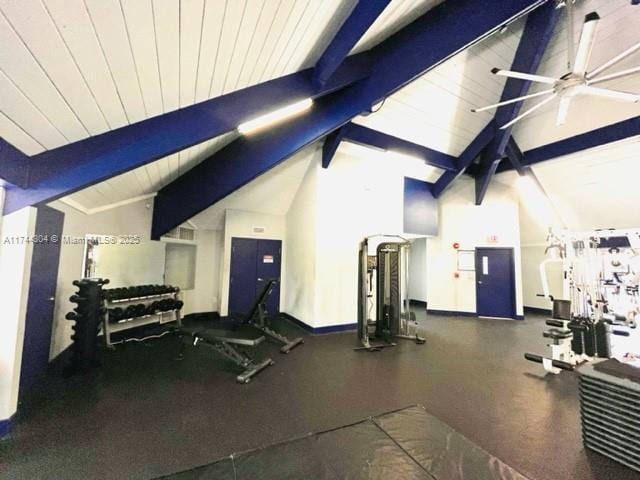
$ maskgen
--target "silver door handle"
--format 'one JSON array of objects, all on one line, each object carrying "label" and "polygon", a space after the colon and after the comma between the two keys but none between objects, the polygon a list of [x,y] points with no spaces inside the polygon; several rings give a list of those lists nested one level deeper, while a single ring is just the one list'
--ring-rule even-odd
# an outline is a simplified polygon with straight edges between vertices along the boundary
[{"label": "silver door handle", "polygon": [[263,278],[258,277],[257,280],[259,281],[263,281]]},{"label": "silver door handle", "polygon": [[478,284],[483,284],[483,282],[482,281],[478,281]]},{"label": "silver door handle", "polygon": [[55,297],[50,297],[49,300],[50,301],[54,302],[55,301]]}]

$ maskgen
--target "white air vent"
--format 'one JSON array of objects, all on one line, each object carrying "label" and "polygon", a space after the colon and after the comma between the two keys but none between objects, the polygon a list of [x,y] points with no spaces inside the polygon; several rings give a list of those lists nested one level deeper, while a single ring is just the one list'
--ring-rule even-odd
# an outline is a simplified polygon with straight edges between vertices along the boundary
[{"label": "white air vent", "polygon": [[195,237],[196,233],[195,230],[189,227],[181,226],[176,228],[175,228],[165,234],[164,237],[167,238],[188,241],[192,242],[195,241]]}]

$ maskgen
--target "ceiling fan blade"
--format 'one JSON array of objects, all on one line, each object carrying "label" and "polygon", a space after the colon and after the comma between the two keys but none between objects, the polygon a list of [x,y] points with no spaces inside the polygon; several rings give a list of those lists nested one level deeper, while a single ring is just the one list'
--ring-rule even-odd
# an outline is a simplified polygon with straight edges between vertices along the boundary
[{"label": "ceiling fan blade", "polygon": [[583,94],[593,95],[618,100],[634,103],[640,101],[640,94],[602,88],[589,86],[580,87],[580,93]]},{"label": "ceiling fan blade", "polygon": [[503,70],[495,68],[490,71],[497,75],[512,78],[554,85],[558,80],[550,77],[538,75],[518,72],[507,70]]},{"label": "ceiling fan blade", "polygon": [[587,74],[587,79],[591,79],[596,77],[600,73],[621,61],[630,55],[634,53],[640,49],[640,42],[638,42],[603,64],[596,68],[592,71]]},{"label": "ceiling fan blade", "polygon": [[500,127],[500,129],[505,129],[509,127],[518,121],[532,113],[551,101],[558,95],[554,93],[552,95],[538,103],[518,116],[507,123]]},{"label": "ceiling fan blade", "polygon": [[589,61],[595,40],[597,23],[600,19],[599,15],[595,12],[591,12],[585,16],[585,18],[573,66],[573,73],[584,75],[588,66]]},{"label": "ceiling fan blade", "polygon": [[571,97],[562,97],[560,100],[558,110],[556,121],[556,126],[564,125],[566,121],[568,114],[569,108],[571,101]]},{"label": "ceiling fan blade", "polygon": [[599,83],[630,75],[636,73],[640,73],[640,66],[628,69],[618,72],[589,80],[587,81],[588,85],[598,84]]},{"label": "ceiling fan blade", "polygon": [[518,97],[491,105],[475,109],[470,110],[475,113],[484,111],[500,107],[506,105],[518,102],[548,94],[553,93],[554,89],[548,89],[535,93]]}]

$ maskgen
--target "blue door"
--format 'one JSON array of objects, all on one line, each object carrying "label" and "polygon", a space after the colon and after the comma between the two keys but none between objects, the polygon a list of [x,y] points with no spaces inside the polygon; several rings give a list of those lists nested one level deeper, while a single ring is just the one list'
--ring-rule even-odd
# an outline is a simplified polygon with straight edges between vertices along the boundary
[{"label": "blue door", "polygon": [[[20,386],[21,394],[33,386],[46,370],[49,360],[56,288],[59,263],[60,244],[64,220],[64,213],[46,206],[39,206],[37,210],[35,230],[35,235],[38,240],[33,246],[33,251],[26,317],[21,369]],[[54,235],[58,236],[56,242],[44,241],[46,238],[50,239]],[[78,277],[81,269],[78,265]]]},{"label": "blue door", "polygon": [[232,240],[232,247],[230,271],[229,304],[229,315],[246,315],[249,311],[267,279],[276,278],[278,282],[267,301],[267,308],[270,314],[278,313],[279,309],[280,287],[279,282],[281,270],[281,240],[270,240],[243,238],[234,238]]},{"label": "blue door", "polygon": [[515,318],[515,277],[513,249],[509,248],[477,248],[475,260],[476,272],[476,310],[478,316],[508,318]]},{"label": "blue door", "polygon": [[256,289],[258,294],[262,291],[265,282],[270,279],[278,279],[267,301],[267,309],[269,314],[272,315],[279,313],[280,294],[281,256],[281,240],[258,240],[257,245],[257,285]]}]

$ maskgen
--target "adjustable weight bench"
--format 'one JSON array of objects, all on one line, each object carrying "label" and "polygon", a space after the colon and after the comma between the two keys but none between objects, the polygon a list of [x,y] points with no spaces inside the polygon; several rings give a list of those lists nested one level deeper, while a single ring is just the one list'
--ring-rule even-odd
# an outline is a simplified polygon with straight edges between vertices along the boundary
[{"label": "adjustable weight bench", "polygon": [[272,291],[274,286],[277,282],[277,279],[268,279],[263,288],[257,297],[247,316],[237,318],[242,324],[251,326],[284,345],[280,349],[281,353],[287,354],[294,348],[304,342],[302,337],[298,337],[292,340],[270,328],[267,323],[266,314],[266,303]]},{"label": "adjustable weight bench", "polygon": [[209,328],[181,327],[180,332],[190,335],[193,339],[193,346],[204,345],[215,351],[243,369],[243,372],[236,377],[237,381],[245,384],[250,382],[251,378],[267,367],[275,363],[269,358],[256,362],[246,354],[238,349],[238,347],[255,347],[264,341],[265,337],[249,327],[224,320],[216,321],[218,328]]}]

